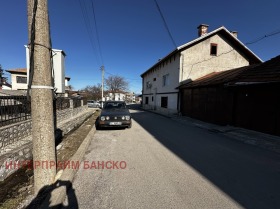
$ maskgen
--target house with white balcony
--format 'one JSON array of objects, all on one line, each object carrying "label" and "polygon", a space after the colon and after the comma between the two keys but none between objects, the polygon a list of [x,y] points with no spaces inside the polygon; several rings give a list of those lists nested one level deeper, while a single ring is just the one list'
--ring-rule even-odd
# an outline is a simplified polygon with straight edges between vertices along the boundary
[{"label": "house with white balcony", "polygon": [[[58,94],[65,94],[65,61],[66,53],[62,50],[56,49],[52,49],[52,58],[53,74],[55,91]],[[26,50],[26,54],[27,74],[27,80],[29,77],[29,50],[28,46],[25,46]]]},{"label": "house with white balcony", "polygon": [[[17,68],[15,69],[5,70],[11,74],[11,84],[10,86],[11,90],[27,90],[27,69],[25,68]],[[65,84],[64,88],[65,90],[69,90],[69,82],[71,78],[68,76],[65,77],[64,86]]]},{"label": "house with white balcony", "polygon": [[[69,84],[70,78],[71,77],[65,76],[65,66],[64,62],[66,56],[65,52],[61,50],[54,49],[52,50],[53,54],[53,74],[55,91],[57,94],[64,95],[64,93],[67,97],[67,92],[65,92],[65,90],[69,90]],[[11,89],[14,90],[24,90],[26,91],[28,87],[29,71],[29,51],[27,47],[26,48],[26,56],[27,68],[19,68],[7,70],[5,70],[11,74]]]},{"label": "house with white balcony", "polygon": [[180,112],[180,98],[179,91],[177,87],[182,84],[186,83],[204,76],[212,72],[219,72],[253,64],[262,63],[262,60],[241,42],[237,37],[237,32],[231,32],[223,26],[218,28],[213,31],[208,33],[208,25],[202,24],[198,26],[198,38],[178,47],[172,51],[153,65],[143,73],[141,74],[142,80],[142,104],[144,109],[149,109],[166,114],[175,114]]}]

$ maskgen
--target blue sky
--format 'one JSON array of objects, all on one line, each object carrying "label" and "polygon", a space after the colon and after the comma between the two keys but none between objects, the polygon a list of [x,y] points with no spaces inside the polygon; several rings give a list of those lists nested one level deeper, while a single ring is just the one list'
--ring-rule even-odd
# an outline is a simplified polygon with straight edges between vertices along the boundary
[{"label": "blue sky", "polygon": [[[51,35],[53,48],[64,50],[67,56],[65,61],[66,75],[71,77],[70,84],[77,90],[89,85],[101,83],[101,75],[100,66],[105,65],[105,77],[112,75],[124,76],[130,82],[130,90],[141,94],[141,74],[175,48],[168,34],[158,11],[154,0],[48,0],[51,25]],[[279,15],[280,1],[270,0],[237,0],[233,1],[215,0],[202,0],[198,1],[186,0],[157,0],[176,45],[179,46],[197,38],[197,26],[202,23],[209,25],[209,32],[221,26],[225,26],[229,30],[238,31],[238,39],[244,43],[250,42],[270,33],[280,31]],[[27,42],[27,0],[11,0],[7,1],[0,1],[0,19],[1,23],[0,44],[0,63],[5,70],[26,67],[25,52],[24,46]],[[280,55],[280,35],[279,33],[247,46],[251,50],[264,61]],[[92,7],[92,1],[94,6],[96,25],[94,19]],[[84,16],[89,18],[85,24]],[[86,10],[80,6],[86,4]],[[97,27],[98,37],[96,31]]]}]

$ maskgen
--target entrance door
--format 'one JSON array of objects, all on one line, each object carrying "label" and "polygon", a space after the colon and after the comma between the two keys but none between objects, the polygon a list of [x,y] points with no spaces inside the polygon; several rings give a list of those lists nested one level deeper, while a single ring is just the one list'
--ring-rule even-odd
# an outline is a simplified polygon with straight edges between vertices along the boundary
[{"label": "entrance door", "polygon": [[154,105],[154,110],[158,109],[157,108],[157,104],[156,106],[157,102],[156,104],[157,98],[157,88],[154,89],[153,98],[154,102],[153,107]]}]

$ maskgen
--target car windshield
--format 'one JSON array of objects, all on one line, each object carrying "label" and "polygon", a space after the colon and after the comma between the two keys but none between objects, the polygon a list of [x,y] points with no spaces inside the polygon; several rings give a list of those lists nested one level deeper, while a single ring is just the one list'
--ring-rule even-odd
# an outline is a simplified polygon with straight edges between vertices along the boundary
[{"label": "car windshield", "polygon": [[115,102],[107,102],[109,103],[105,103],[104,109],[120,109],[125,108],[125,103]]}]

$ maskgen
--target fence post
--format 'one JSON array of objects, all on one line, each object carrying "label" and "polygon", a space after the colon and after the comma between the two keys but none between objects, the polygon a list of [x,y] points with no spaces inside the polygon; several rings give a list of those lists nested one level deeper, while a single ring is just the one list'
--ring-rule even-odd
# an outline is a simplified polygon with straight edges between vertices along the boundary
[{"label": "fence post", "polygon": [[73,109],[74,107],[73,103],[73,99],[70,99],[70,109]]},{"label": "fence post", "polygon": [[74,103],[73,99],[70,99],[70,107],[71,115],[71,119],[73,117]]}]

